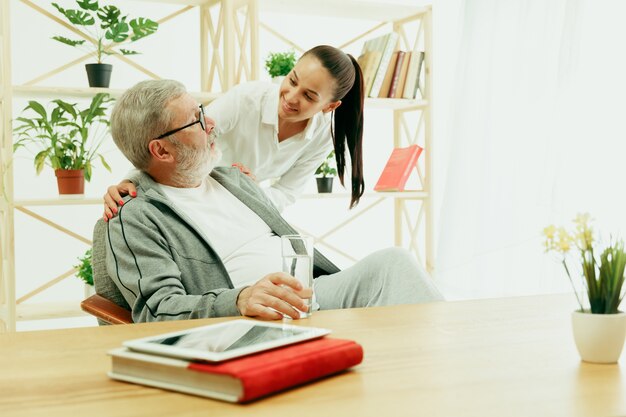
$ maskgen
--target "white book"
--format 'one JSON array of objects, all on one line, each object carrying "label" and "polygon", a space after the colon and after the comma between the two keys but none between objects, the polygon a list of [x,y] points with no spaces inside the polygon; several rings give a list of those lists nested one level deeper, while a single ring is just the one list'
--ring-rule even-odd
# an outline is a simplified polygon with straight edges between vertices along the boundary
[{"label": "white book", "polygon": [[407,72],[406,81],[403,92],[402,97],[406,99],[412,99],[416,97],[417,88],[418,88],[421,69],[422,64],[424,59],[424,52],[412,51],[411,50],[410,55],[409,67]]},{"label": "white book", "polygon": [[394,51],[397,47],[399,36],[396,32],[391,32],[385,36],[385,41],[382,47],[382,54],[380,63],[376,72],[372,86],[369,92],[369,97],[378,98],[387,70],[389,63]]},{"label": "white book", "polygon": [[376,37],[368,40],[364,43],[361,54],[358,59],[358,61],[362,71],[364,80],[364,95],[367,97],[371,89],[382,55],[382,47],[383,37]]}]

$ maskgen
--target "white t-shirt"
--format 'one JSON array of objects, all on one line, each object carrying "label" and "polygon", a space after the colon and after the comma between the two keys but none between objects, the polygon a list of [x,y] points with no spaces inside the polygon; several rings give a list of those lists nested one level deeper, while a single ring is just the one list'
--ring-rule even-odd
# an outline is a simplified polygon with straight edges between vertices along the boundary
[{"label": "white t-shirt", "polygon": [[259,182],[270,179],[280,178],[269,187],[264,190],[279,210],[293,203],[315,171],[332,149],[332,139],[330,127],[331,113],[318,113],[312,117],[304,131],[279,143],[278,138],[278,118],[279,84],[255,81],[237,85],[206,107],[206,114],[216,121],[217,142],[224,155],[219,165],[226,166],[239,162],[249,168]]},{"label": "white t-shirt", "polygon": [[165,194],[201,231],[221,258],[231,278],[235,288],[253,284],[268,274],[282,271],[281,240],[260,217],[234,196],[213,178],[208,177],[201,186],[194,188],[178,188],[158,184]]}]

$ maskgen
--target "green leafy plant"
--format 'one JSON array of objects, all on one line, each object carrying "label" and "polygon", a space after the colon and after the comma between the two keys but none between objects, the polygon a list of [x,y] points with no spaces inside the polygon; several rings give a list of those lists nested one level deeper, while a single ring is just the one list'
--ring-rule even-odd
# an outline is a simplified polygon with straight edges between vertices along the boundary
[{"label": "green leafy plant", "polygon": [[290,51],[288,52],[284,52],[270,53],[266,59],[265,63],[265,67],[271,77],[284,76],[288,74],[293,68],[296,62],[296,57],[294,51]]},{"label": "green leafy plant", "polygon": [[105,159],[98,151],[106,137],[108,131],[109,121],[107,116],[108,104],[114,100],[107,94],[99,93],[93,97],[89,106],[81,110],[76,103],[69,103],[59,99],[51,101],[48,105],[52,105],[51,111],[47,111],[45,106],[34,100],[30,101],[23,111],[21,116],[14,120],[17,122],[14,131],[18,135],[18,139],[14,144],[14,152],[20,148],[26,148],[33,152],[36,171],[39,175],[46,164],[55,169],[84,169],[85,180],[90,181],[92,173],[92,162],[98,157],[102,164],[107,170],[111,170]]},{"label": "green leafy plant", "polygon": [[87,285],[94,285],[93,280],[93,274],[91,261],[92,259],[92,250],[91,248],[86,251],[84,255],[78,258],[79,264],[72,266],[77,269],[76,276],[84,281]]},{"label": "green leafy plant", "polygon": [[324,178],[330,176],[337,176],[337,171],[334,165],[335,163],[335,152],[331,151],[327,156],[320,166],[316,169],[315,175],[318,175]]},{"label": "green leafy plant", "polygon": [[70,39],[62,36],[54,36],[53,39],[67,45],[83,49],[96,55],[97,63],[101,63],[104,55],[111,55],[117,53],[124,55],[137,55],[137,51],[120,48],[116,51],[112,48],[122,43],[133,42],[157,32],[158,23],[149,19],[141,17],[130,20],[128,15],[123,15],[117,6],[108,5],[100,7],[98,0],[76,0],[80,9],[64,9],[56,3],[51,4],[72,24],[83,29],[94,39],[90,41]]},{"label": "green leafy plant", "polygon": [[618,313],[618,308],[624,296],[622,289],[624,281],[624,273],[626,265],[626,254],[623,241],[611,239],[608,246],[602,251],[598,260],[594,252],[594,233],[590,223],[590,214],[579,214],[574,221],[575,225],[574,231],[570,233],[564,228],[551,225],[544,229],[546,252],[555,252],[562,256],[561,260],[571,284],[574,289],[581,311],[584,311],[582,299],[574,285],[567,262],[567,254],[571,251],[577,254],[581,267],[591,312],[595,314],[613,314]]}]

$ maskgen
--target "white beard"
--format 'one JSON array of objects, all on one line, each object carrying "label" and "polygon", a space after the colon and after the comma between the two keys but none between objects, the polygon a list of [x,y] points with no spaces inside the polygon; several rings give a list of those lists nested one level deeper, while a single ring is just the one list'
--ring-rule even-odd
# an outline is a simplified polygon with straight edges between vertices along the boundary
[{"label": "white beard", "polygon": [[[206,147],[196,148],[182,143],[173,138],[169,140],[175,145],[177,153],[177,167],[172,175],[172,179],[177,185],[185,187],[197,186],[206,178],[221,159],[222,153],[215,142],[215,135],[212,131],[208,139]],[[209,148],[212,143],[215,143],[214,149]]]}]

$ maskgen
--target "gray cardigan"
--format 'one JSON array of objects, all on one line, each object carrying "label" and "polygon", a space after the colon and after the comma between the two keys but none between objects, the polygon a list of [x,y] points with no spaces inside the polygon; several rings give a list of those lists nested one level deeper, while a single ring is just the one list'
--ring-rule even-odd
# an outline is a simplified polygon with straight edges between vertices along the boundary
[{"label": "gray cardigan", "polygon": [[[132,180],[138,188],[138,196],[132,199],[126,198],[125,203],[119,210],[118,216],[108,221],[107,246],[107,271],[132,309],[132,315],[135,322],[227,316],[240,315],[235,303],[242,288],[235,289],[223,263],[205,236],[165,195],[149,175],[141,173]],[[257,184],[235,168],[216,168],[210,175],[253,211],[279,236],[297,233],[281,216]],[[334,273],[340,270],[316,250],[314,258],[314,276]]]}]

